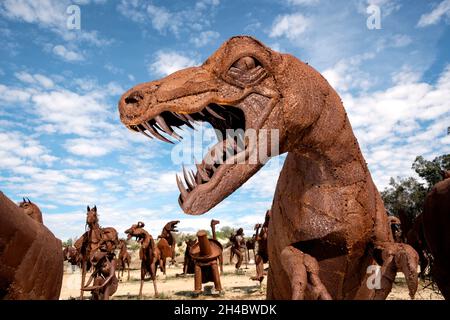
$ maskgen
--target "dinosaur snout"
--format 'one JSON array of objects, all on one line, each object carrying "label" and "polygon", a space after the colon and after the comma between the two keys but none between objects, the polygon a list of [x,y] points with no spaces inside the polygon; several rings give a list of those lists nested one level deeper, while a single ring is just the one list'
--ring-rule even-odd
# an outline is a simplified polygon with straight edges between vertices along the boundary
[{"label": "dinosaur snout", "polygon": [[126,108],[134,108],[138,106],[140,102],[144,99],[143,93],[142,92],[138,90],[139,91],[133,91],[129,94],[124,97],[123,102]]}]

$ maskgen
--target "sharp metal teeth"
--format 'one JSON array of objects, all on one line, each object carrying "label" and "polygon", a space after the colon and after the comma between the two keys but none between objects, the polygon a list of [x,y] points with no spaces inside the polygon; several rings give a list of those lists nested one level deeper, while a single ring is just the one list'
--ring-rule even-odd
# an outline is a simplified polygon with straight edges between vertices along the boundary
[{"label": "sharp metal teeth", "polygon": [[199,175],[203,180],[203,181],[207,181],[206,182],[210,180],[209,176],[208,175],[201,166],[200,164],[196,164],[197,170],[197,171]]},{"label": "sharp metal teeth", "polygon": [[186,198],[187,198],[189,193],[188,192],[185,188],[180,178],[179,178],[177,174],[176,177],[177,185],[181,194],[181,198],[183,202]]},{"label": "sharp metal teeth", "polygon": [[[190,122],[191,121],[195,121],[189,115],[185,114],[179,114],[175,112],[172,112],[176,117],[184,122],[189,128],[196,130]],[[190,118],[191,120],[188,119]]]},{"label": "sharp metal teeth", "polygon": [[[193,182],[195,188],[198,184],[200,184],[196,182],[198,181],[196,181],[194,172],[191,170],[189,172],[191,179],[192,183]],[[200,183],[201,185],[201,182]]]},{"label": "sharp metal teeth", "polygon": [[222,119],[220,120],[225,120],[224,118],[215,112],[208,106],[206,106],[205,109],[212,115],[217,118]]},{"label": "sharp metal teeth", "polygon": [[138,126],[140,125],[136,126],[137,130],[144,135],[151,139],[153,139],[153,137],[148,134],[143,130]]},{"label": "sharp metal teeth", "polygon": [[183,173],[184,179],[188,187],[189,191],[192,191],[194,189],[195,185],[190,181],[190,177],[183,164],[182,168],[183,166]]},{"label": "sharp metal teeth", "polygon": [[157,132],[157,130],[147,123],[145,121],[142,125],[153,135],[160,140],[166,142],[173,144],[173,142],[169,140]]},{"label": "sharp metal teeth", "polygon": [[181,141],[182,137],[175,133],[171,128],[165,121],[163,117],[160,115],[159,115],[155,117],[155,120],[160,127],[161,127],[163,131],[180,141]]}]

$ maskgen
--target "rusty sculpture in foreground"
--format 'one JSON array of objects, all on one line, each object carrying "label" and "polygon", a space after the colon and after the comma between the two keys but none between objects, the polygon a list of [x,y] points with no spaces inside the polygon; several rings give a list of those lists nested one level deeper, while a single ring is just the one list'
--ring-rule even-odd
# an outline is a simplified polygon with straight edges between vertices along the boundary
[{"label": "rusty sculpture in foreground", "polygon": [[41,223],[32,218],[0,191],[0,299],[16,300],[59,299],[63,274],[63,258],[61,241],[54,236],[52,232]]},{"label": "rusty sculpture in foreground", "polygon": [[[109,300],[109,297],[113,295],[117,290],[119,281],[116,276],[116,261],[114,252],[108,251],[107,246],[103,243],[97,251],[93,254],[91,259],[94,269],[85,287],[82,288],[83,291],[91,291],[93,300]],[[90,288],[89,286],[93,280],[93,284]]]},{"label": "rusty sculpture in foreground", "polygon": [[[80,254],[81,260],[82,277],[81,278],[81,289],[85,286],[85,278],[87,271],[91,270],[92,263],[92,259],[97,250],[99,250],[101,244],[104,244],[107,252],[114,252],[119,243],[117,231],[113,227],[100,228],[97,211],[97,207],[95,205],[92,209],[87,205],[86,223],[87,231],[75,242],[74,246]],[[82,289],[79,297],[83,300],[84,291]]]},{"label": "rusty sculpture in foreground", "polygon": [[210,223],[212,234],[212,238],[217,241],[220,245],[222,250],[218,258],[220,270],[221,274],[223,274],[223,247],[220,243],[217,238],[216,231],[216,225],[221,223],[220,222],[219,220],[212,219]]},{"label": "rusty sculpture in foreground", "polygon": [[195,263],[194,290],[194,294],[200,294],[202,291],[202,283],[213,282],[216,291],[222,294],[222,290],[218,265],[218,258],[222,252],[222,247],[217,240],[207,238],[207,234],[203,229],[197,233],[198,241],[191,247],[190,253]]},{"label": "rusty sculpture in foreground", "polygon": [[33,203],[27,198],[28,199],[23,198],[23,201],[19,203],[19,207],[23,209],[24,213],[31,217],[34,220],[40,223],[43,223],[42,213],[37,205]]},{"label": "rusty sculpture in foreground", "polygon": [[157,245],[161,253],[161,263],[159,264],[160,268],[164,275],[166,274],[166,262],[167,258],[171,258],[171,263],[174,264],[175,262],[175,250],[176,242],[173,232],[178,232],[177,228],[176,230],[177,224],[181,221],[171,221],[166,224],[162,230],[161,234],[158,237],[159,241],[158,241]]},{"label": "rusty sculpture in foreground", "polygon": [[230,265],[232,262],[232,258],[237,255],[237,260],[238,260],[235,266],[235,269],[238,270],[240,269],[243,259],[243,255],[242,251],[244,250],[245,253],[245,240],[243,230],[242,228],[239,228],[236,232],[232,237],[230,237],[231,244],[230,261]]},{"label": "rusty sculpture in foreground", "polygon": [[134,237],[141,245],[140,249],[139,254],[141,261],[141,278],[139,294],[139,299],[142,299],[143,295],[142,293],[145,277],[148,273],[153,282],[155,298],[158,294],[156,279],[157,267],[161,262],[161,254],[153,238],[144,228],[145,224],[142,222],[138,222],[137,224],[133,224],[130,228],[125,231],[127,235],[128,240]]},{"label": "rusty sculpture in foreground", "polygon": [[269,262],[268,249],[267,242],[269,223],[271,214],[271,210],[267,210],[265,217],[264,225],[258,224],[255,227],[256,232],[257,252],[255,258],[256,271],[256,275],[250,279],[260,281],[260,287],[264,278],[264,263]]},{"label": "rusty sculpture in foreground", "polygon": [[449,231],[450,225],[450,171],[447,171],[443,174],[444,180],[437,183],[427,195],[425,201],[423,215],[423,230],[427,245],[433,257],[433,263],[431,269],[433,279],[437,284],[441,292],[446,300],[450,300],[450,235]]},{"label": "rusty sculpture in foreground", "polygon": [[124,239],[120,239],[118,248],[119,250],[119,254],[117,259],[118,263],[118,276],[119,280],[122,276],[123,278],[123,273],[125,269],[126,268],[128,272],[128,276],[127,279],[129,282],[130,278],[130,270],[131,256],[128,251],[127,248],[127,244],[125,240]]},{"label": "rusty sculpture in foreground", "polygon": [[[196,215],[205,213],[225,199],[264,166],[268,159],[281,153],[288,153],[276,187],[272,208],[268,239],[270,267],[268,277],[267,299],[385,299],[391,289],[396,272],[403,271],[412,298],[417,290],[417,253],[408,245],[395,243],[391,240],[383,202],[373,182],[340,98],[320,73],[291,55],[277,53],[252,37],[238,36],[228,40],[200,66],[178,71],[162,79],[137,85],[122,95],[119,104],[120,119],[130,130],[168,142],[179,137],[172,127],[191,126],[196,121],[208,122],[226,137],[226,129],[252,135],[240,149],[234,136],[218,143],[219,150],[226,142],[239,152],[228,153],[224,162],[222,153],[208,153],[206,159],[197,165],[197,172],[176,181],[180,190],[179,203],[185,213]],[[377,264],[381,266],[381,288],[367,287],[368,267]]]}]

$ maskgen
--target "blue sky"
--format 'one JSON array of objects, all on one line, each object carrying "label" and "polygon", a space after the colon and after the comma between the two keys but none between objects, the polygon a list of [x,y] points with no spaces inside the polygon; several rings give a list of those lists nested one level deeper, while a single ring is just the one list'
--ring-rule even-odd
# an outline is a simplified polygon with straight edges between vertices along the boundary
[{"label": "blue sky", "polygon": [[[84,230],[85,206],[97,204],[102,225],[116,227],[120,232],[139,220],[146,222],[150,233],[157,234],[167,220],[181,219],[180,230],[190,232],[209,227],[210,218],[221,219],[222,225],[243,226],[249,235],[254,224],[263,220],[264,212],[270,205],[283,158],[273,160],[239,190],[206,215],[195,217],[184,215],[178,206],[175,174],[180,172],[180,165],[171,162],[171,145],[147,140],[126,130],[119,122],[117,102],[121,94],[133,85],[161,77],[181,68],[200,64],[229,37],[240,34],[252,35],[274,49],[292,54],[319,70],[341,95],[351,122],[377,186],[382,191],[390,177],[412,175],[410,166],[417,154],[430,158],[450,151],[450,136],[446,135],[450,122],[450,0],[425,1],[375,0],[332,1],[320,0],[259,0],[255,1],[219,0],[178,1],[104,0],[47,0],[41,1],[5,0],[0,3],[0,180],[0,190],[16,202],[25,195],[42,207],[45,222],[54,233],[63,239],[80,235]],[[78,4],[81,15],[80,30],[67,29],[67,7]],[[369,29],[366,22],[370,15],[366,9],[375,4],[381,12],[381,29]],[[183,142],[182,148],[189,148],[188,142]]]}]

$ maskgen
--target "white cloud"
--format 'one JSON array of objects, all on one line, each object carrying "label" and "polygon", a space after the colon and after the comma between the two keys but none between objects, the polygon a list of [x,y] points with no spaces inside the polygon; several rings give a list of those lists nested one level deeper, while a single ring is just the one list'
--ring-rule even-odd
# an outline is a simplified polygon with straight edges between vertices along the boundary
[{"label": "white cloud", "polygon": [[287,3],[291,5],[307,6],[316,5],[321,1],[319,0],[287,0]]},{"label": "white cloud", "polygon": [[444,17],[450,18],[450,0],[445,0],[441,2],[430,12],[422,15],[417,25],[419,27],[424,27],[436,24]]},{"label": "white cloud", "polygon": [[85,59],[83,55],[83,54],[77,52],[66,48],[64,45],[57,45],[53,47],[53,53],[58,56],[64,60],[71,62],[76,61],[81,61]]},{"label": "white cloud", "polygon": [[67,140],[64,146],[67,151],[75,155],[91,158],[103,156],[113,151],[124,147],[125,142],[118,139],[104,138],[95,138],[91,139],[83,138],[76,139],[71,139]]},{"label": "white cloud", "polygon": [[197,65],[200,63],[194,59],[174,51],[158,51],[155,56],[154,60],[148,67],[149,71],[154,74],[161,76],[165,76],[181,69]]},{"label": "white cloud", "polygon": [[15,73],[16,78],[17,78],[23,82],[31,84],[36,84],[41,86],[47,89],[54,87],[54,83],[53,80],[41,74],[35,74],[33,75],[29,73],[23,71]]},{"label": "white cloud", "polygon": [[200,33],[199,32],[198,36],[194,36],[191,38],[191,42],[197,47],[202,47],[215,40],[219,38],[220,36],[221,35],[217,32],[213,31],[204,31]]},{"label": "white cloud", "polygon": [[289,14],[277,16],[272,26],[271,30],[269,34],[270,37],[285,37],[292,41],[298,40],[301,35],[305,32],[310,25],[311,21],[303,15],[299,13],[295,13],[293,14]]}]

